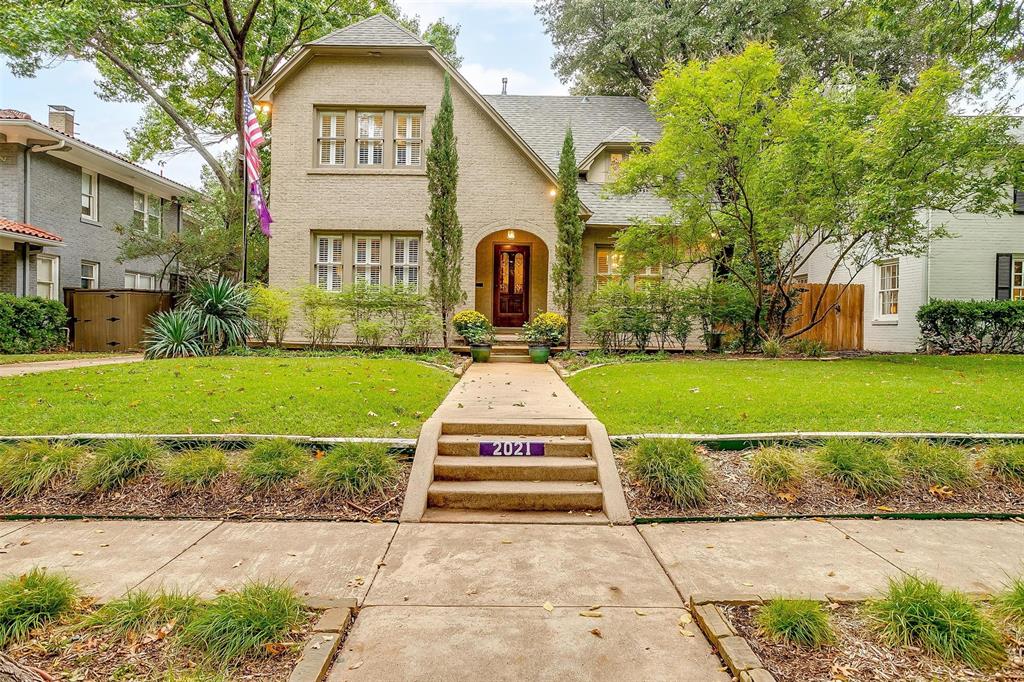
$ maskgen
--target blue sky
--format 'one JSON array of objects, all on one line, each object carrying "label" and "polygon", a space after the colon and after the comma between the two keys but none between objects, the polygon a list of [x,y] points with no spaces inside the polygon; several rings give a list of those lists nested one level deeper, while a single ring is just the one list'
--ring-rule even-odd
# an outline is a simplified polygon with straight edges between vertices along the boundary
[{"label": "blue sky", "polygon": [[[539,19],[534,15],[532,0],[397,0],[406,15],[420,15],[422,27],[441,16],[462,26],[457,48],[464,59],[461,72],[483,93],[500,92],[502,75],[509,77],[509,92],[517,94],[566,94],[567,90],[551,72],[550,63],[553,49]],[[0,108],[20,109],[40,121],[47,121],[47,105],[63,104],[75,109],[79,137],[113,151],[125,151],[126,145],[124,131],[134,126],[143,105],[102,102],[94,95],[97,71],[87,63],[67,62],[42,72],[34,79],[15,79],[5,64],[0,69]],[[202,163],[196,153],[186,153],[175,157],[145,164],[155,171],[163,170],[167,177],[198,187]]]}]

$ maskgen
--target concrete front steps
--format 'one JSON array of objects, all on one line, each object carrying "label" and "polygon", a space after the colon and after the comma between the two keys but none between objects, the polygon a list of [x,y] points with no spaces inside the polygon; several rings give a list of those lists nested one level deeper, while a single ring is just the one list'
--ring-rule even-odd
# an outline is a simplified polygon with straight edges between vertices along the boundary
[{"label": "concrete front steps", "polygon": [[[473,421],[428,421],[421,433],[402,517],[403,521],[568,523],[626,523],[630,521],[606,433],[598,422],[541,421],[484,423]],[[487,441],[524,441],[544,443],[545,454],[541,456],[480,456],[480,445]]]}]

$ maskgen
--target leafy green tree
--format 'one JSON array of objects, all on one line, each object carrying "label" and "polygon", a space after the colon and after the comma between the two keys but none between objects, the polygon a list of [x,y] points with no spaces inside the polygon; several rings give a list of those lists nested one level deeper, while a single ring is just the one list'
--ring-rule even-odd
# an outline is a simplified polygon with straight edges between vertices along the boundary
[{"label": "leafy green tree", "polygon": [[833,263],[823,282],[848,286],[860,271],[881,256],[918,255],[945,232],[937,213],[930,218],[924,209],[997,214],[1011,211],[1009,186],[1016,180],[1022,151],[1008,131],[1015,121],[999,112],[969,118],[952,114],[954,96],[964,85],[956,71],[942,63],[927,69],[910,92],[882,85],[877,77],[850,74],[840,83],[823,83],[808,77],[787,88],[782,75],[783,67],[771,48],[754,42],[740,54],[703,62],[670,65],[654,88],[653,113],[664,127],[663,137],[646,152],[638,149],[622,164],[614,189],[623,192],[651,190],[671,202],[669,215],[632,224],[617,242],[627,271],[661,262],[676,268],[708,263],[717,276],[737,281],[752,297],[758,335],[762,338],[791,338],[818,324],[833,307],[818,296],[809,319],[795,329],[787,327],[793,305],[793,277],[818,253]]},{"label": "leafy green tree", "polygon": [[466,300],[466,294],[461,285],[461,275],[463,235],[457,212],[458,160],[457,141],[454,130],[454,114],[450,88],[450,78],[446,72],[443,93],[439,109],[432,126],[430,146],[426,157],[429,203],[427,237],[429,243],[428,260],[430,271],[429,293],[442,320],[442,334],[444,347],[448,347],[450,322],[455,308]]},{"label": "leafy green tree", "polygon": [[460,25],[446,22],[442,17],[425,28],[422,34],[422,38],[433,46],[455,68],[460,68],[464,60],[457,54],[456,43],[460,30]]},{"label": "leafy green tree", "polygon": [[571,129],[567,129],[565,135],[561,152],[558,175],[558,193],[555,204],[555,220],[557,231],[557,240],[554,264],[552,270],[555,303],[564,311],[567,323],[566,347],[571,348],[572,330],[575,313],[582,296],[583,280],[583,236],[585,225],[580,215],[582,207],[577,188],[579,171],[576,164],[574,143]]},{"label": "leafy green tree", "polygon": [[885,81],[911,86],[920,72],[939,58],[949,59],[976,83],[1024,70],[1024,39],[1021,4],[996,0],[853,0],[842,2],[831,0],[665,0],[661,2],[634,0],[537,0],[536,9],[557,50],[551,64],[560,78],[578,94],[620,94],[647,97],[666,64],[739,52],[749,40],[772,41],[790,74],[808,71],[825,78],[839,65],[876,73]]}]

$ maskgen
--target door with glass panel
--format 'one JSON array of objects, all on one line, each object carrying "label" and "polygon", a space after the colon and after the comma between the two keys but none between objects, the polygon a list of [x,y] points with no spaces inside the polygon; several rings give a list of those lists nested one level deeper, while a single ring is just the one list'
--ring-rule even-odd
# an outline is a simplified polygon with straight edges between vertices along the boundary
[{"label": "door with glass panel", "polygon": [[529,284],[530,250],[529,245],[497,244],[494,251],[494,284],[493,317],[495,326],[521,327],[528,319],[529,311]]}]

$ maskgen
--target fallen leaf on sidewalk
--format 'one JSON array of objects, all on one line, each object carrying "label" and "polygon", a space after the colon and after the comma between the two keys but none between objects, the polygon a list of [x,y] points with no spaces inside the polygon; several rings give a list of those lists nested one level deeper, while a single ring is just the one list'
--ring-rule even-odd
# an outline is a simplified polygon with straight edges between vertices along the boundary
[{"label": "fallen leaf on sidewalk", "polygon": [[70,553],[74,556],[81,556],[85,553],[81,551],[73,551]]},{"label": "fallen leaf on sidewalk", "polygon": [[643,611],[639,609],[634,609],[634,613],[638,616],[648,616],[647,612]]},{"label": "fallen leaf on sidewalk", "polygon": [[599,638],[603,638],[601,631],[599,628],[594,628],[590,630],[591,634]]},{"label": "fallen leaf on sidewalk", "polygon": [[694,633],[693,633],[681,626],[680,628],[679,626],[679,634],[685,637],[689,637],[691,638],[695,636]]},{"label": "fallen leaf on sidewalk", "polygon": [[684,612],[680,617],[678,623],[679,626],[682,627],[692,622],[692,617],[689,612]]},{"label": "fallen leaf on sidewalk", "polygon": [[604,617],[602,613],[598,611],[582,611],[578,613],[580,616],[594,618],[599,618]]},{"label": "fallen leaf on sidewalk", "polygon": [[546,611],[551,612],[555,609],[551,603],[552,602],[546,601],[543,605],[543,607]]},{"label": "fallen leaf on sidewalk", "polygon": [[232,566],[232,570],[241,566],[243,562],[243,560],[239,560],[234,564]]},{"label": "fallen leaf on sidewalk", "polygon": [[350,670],[354,670],[359,668],[363,664],[362,660],[351,665],[348,669]]}]

